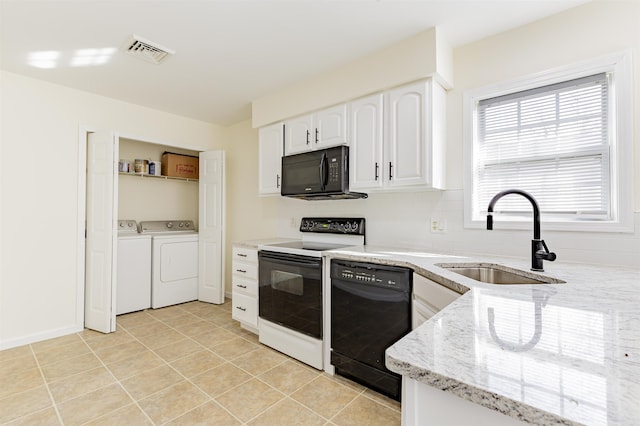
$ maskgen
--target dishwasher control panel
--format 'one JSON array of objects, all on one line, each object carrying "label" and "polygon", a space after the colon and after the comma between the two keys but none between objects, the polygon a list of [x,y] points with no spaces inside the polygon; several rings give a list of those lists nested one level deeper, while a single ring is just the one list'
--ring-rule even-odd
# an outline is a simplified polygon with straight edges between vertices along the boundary
[{"label": "dishwasher control panel", "polygon": [[412,277],[412,270],[408,268],[374,264],[370,263],[332,260],[331,265],[331,279],[348,283],[356,283],[391,289],[399,291],[411,291]]}]

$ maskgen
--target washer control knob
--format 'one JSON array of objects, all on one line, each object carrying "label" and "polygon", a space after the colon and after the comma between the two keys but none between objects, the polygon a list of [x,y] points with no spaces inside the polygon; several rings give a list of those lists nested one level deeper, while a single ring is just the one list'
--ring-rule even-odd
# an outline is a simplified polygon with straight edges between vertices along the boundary
[{"label": "washer control knob", "polygon": [[173,228],[173,223],[171,222],[167,222],[166,227],[169,228]]}]

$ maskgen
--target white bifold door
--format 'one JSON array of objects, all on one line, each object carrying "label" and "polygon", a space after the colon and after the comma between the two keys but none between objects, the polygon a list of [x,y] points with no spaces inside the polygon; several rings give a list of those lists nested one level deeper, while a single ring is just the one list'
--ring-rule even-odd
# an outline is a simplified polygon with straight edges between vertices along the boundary
[{"label": "white bifold door", "polygon": [[87,133],[86,154],[87,163],[86,184],[86,230],[85,253],[85,327],[105,333],[113,332],[116,328],[115,312],[116,288],[117,267],[116,263],[117,235],[115,224],[117,220],[117,206],[116,197],[117,185],[116,162],[118,147],[115,134],[109,133]]},{"label": "white bifold door", "polygon": [[224,225],[225,173],[224,168],[225,160],[224,151],[208,151],[200,153],[199,168],[200,172],[199,181],[199,272],[198,299],[205,302],[220,304],[224,302],[224,272],[225,266],[224,243]]},{"label": "white bifold door", "polygon": [[[116,331],[116,323],[117,231],[117,178],[118,138],[116,134],[88,133],[87,138],[85,274],[84,292],[85,300],[84,324],[86,328],[106,333]],[[206,151],[200,153],[199,208],[198,287],[198,299],[210,303],[224,303],[224,197],[225,191],[224,168],[224,151]]]}]

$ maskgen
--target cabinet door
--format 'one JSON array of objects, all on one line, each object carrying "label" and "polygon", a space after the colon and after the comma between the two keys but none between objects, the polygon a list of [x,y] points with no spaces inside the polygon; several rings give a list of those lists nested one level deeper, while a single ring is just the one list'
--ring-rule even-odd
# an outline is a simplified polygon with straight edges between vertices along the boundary
[{"label": "cabinet door", "polygon": [[383,174],[384,169],[383,164],[383,94],[378,94],[354,101],[350,105],[349,119],[351,124],[350,139],[350,188],[354,190],[359,189],[373,189],[382,187],[384,179]]},{"label": "cabinet door", "polygon": [[430,124],[428,107],[429,87],[429,82],[421,82],[396,89],[389,92],[389,123],[388,150],[389,156],[385,165],[388,176],[388,186],[397,187],[429,184],[429,177],[430,168],[427,155],[430,150]]},{"label": "cabinet door", "polygon": [[314,149],[324,148],[348,143],[347,142],[347,111],[346,104],[342,104],[337,106],[320,111],[315,115],[315,125],[314,132],[311,136],[314,143]]},{"label": "cabinet door", "polygon": [[268,126],[259,129],[259,195],[280,195],[281,171],[281,161],[283,150],[283,142],[284,130],[282,122]]},{"label": "cabinet door", "polygon": [[285,156],[312,150],[314,145],[311,142],[315,140],[315,130],[313,127],[313,115],[306,115],[298,117],[285,121]]}]

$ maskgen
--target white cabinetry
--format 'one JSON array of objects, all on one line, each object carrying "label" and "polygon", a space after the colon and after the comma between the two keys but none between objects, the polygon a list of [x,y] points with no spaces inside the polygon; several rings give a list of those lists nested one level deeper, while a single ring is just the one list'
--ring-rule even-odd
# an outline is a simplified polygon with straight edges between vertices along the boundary
[{"label": "white cabinetry", "polygon": [[412,322],[412,328],[413,330],[462,295],[420,275],[414,273],[413,278]]},{"label": "white cabinetry", "polygon": [[524,422],[459,397],[453,394],[430,386],[403,375],[402,384],[402,426],[419,425],[429,426],[452,425],[499,426],[524,426]]},{"label": "white cabinetry", "polygon": [[[354,189],[414,189],[423,188],[436,189],[444,187],[444,158],[445,90],[432,80],[427,80],[390,90],[384,96],[384,105],[380,105],[380,94],[354,101],[351,105],[351,120],[361,122],[353,125],[351,145],[353,159],[351,163],[350,187]],[[378,110],[384,110],[382,115]]]},{"label": "white cabinetry", "polygon": [[232,267],[233,271],[232,278],[232,318],[239,321],[249,329],[253,331],[257,332],[258,322],[258,263],[257,250],[235,245],[234,244],[232,252]]},{"label": "white cabinetry", "polygon": [[341,104],[318,112],[297,117],[286,121],[285,124],[285,155],[290,155],[343,144],[347,144],[347,108],[346,104]]},{"label": "white cabinetry", "polygon": [[281,191],[281,160],[283,151],[284,128],[282,123],[277,123],[259,129],[259,195],[280,195]]},{"label": "white cabinetry", "polygon": [[383,164],[383,105],[384,95],[380,93],[351,102],[349,111],[350,131],[350,190],[382,188],[383,184],[383,179],[381,175]]}]

